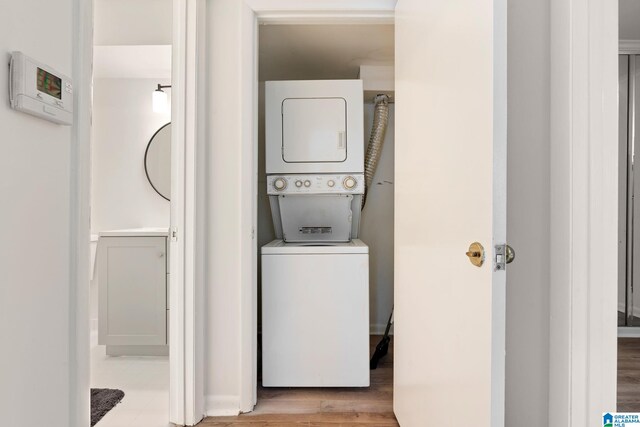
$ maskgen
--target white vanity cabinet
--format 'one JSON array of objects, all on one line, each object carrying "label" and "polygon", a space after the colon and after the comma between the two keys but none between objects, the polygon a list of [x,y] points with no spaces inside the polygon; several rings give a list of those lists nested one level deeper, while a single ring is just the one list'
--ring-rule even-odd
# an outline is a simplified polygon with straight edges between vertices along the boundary
[{"label": "white vanity cabinet", "polygon": [[121,230],[100,233],[97,262],[99,294],[99,344],[106,345],[106,352],[110,355],[159,355],[168,354],[168,297],[168,248],[167,235],[160,230]]}]

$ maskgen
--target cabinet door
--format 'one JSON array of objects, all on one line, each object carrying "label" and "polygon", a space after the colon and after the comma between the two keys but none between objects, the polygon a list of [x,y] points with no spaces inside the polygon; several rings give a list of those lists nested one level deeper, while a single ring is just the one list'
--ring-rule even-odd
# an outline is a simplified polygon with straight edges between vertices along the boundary
[{"label": "cabinet door", "polygon": [[166,345],[166,237],[100,237],[98,250],[99,288],[99,344],[112,345]]}]

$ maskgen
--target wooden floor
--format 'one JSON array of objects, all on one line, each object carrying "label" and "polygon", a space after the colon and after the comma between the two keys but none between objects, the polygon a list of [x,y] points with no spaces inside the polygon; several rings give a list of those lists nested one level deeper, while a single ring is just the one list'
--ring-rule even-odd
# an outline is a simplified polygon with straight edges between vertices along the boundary
[{"label": "wooden floor", "polygon": [[[371,371],[371,386],[365,389],[355,388],[258,388],[258,403],[253,412],[234,417],[209,417],[198,425],[203,427],[224,426],[270,427],[305,426],[369,426],[384,427],[399,426],[393,414],[392,403],[393,369],[393,339],[388,354],[380,362],[376,370]],[[381,337],[375,336],[371,338],[372,351]]]},{"label": "wooden floor", "polygon": [[617,400],[618,406],[617,410],[621,412],[640,412],[640,339],[636,338],[618,338],[618,383]]},{"label": "wooden floor", "polygon": [[[258,403],[254,412],[234,417],[211,417],[204,420],[199,426],[211,427],[216,426],[278,427],[297,426],[399,426],[392,412],[393,355],[392,343],[389,354],[381,361],[377,370],[371,371],[371,385],[368,389],[278,388],[258,388]],[[618,412],[640,412],[640,339],[632,338],[619,338],[618,343]],[[373,347],[378,341],[380,337],[372,337]]]}]

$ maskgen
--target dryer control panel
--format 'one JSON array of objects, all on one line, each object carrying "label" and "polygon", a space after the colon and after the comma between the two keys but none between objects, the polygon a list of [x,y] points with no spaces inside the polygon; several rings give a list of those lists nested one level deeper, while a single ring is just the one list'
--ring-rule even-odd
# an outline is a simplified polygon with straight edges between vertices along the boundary
[{"label": "dryer control panel", "polygon": [[364,194],[364,174],[292,174],[290,175],[271,175],[267,176],[267,195],[293,194]]}]

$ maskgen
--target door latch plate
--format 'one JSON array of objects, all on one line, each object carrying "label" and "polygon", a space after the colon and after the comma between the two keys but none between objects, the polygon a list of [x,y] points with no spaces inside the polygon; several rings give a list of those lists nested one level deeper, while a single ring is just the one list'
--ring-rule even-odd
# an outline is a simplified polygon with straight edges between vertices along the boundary
[{"label": "door latch plate", "polygon": [[515,258],[515,253],[513,249],[509,245],[505,244],[495,245],[494,271],[506,270],[506,265],[512,262]]},{"label": "door latch plate", "polygon": [[495,245],[494,271],[505,270],[506,266],[506,258],[505,254],[506,250],[506,243],[501,245]]}]

